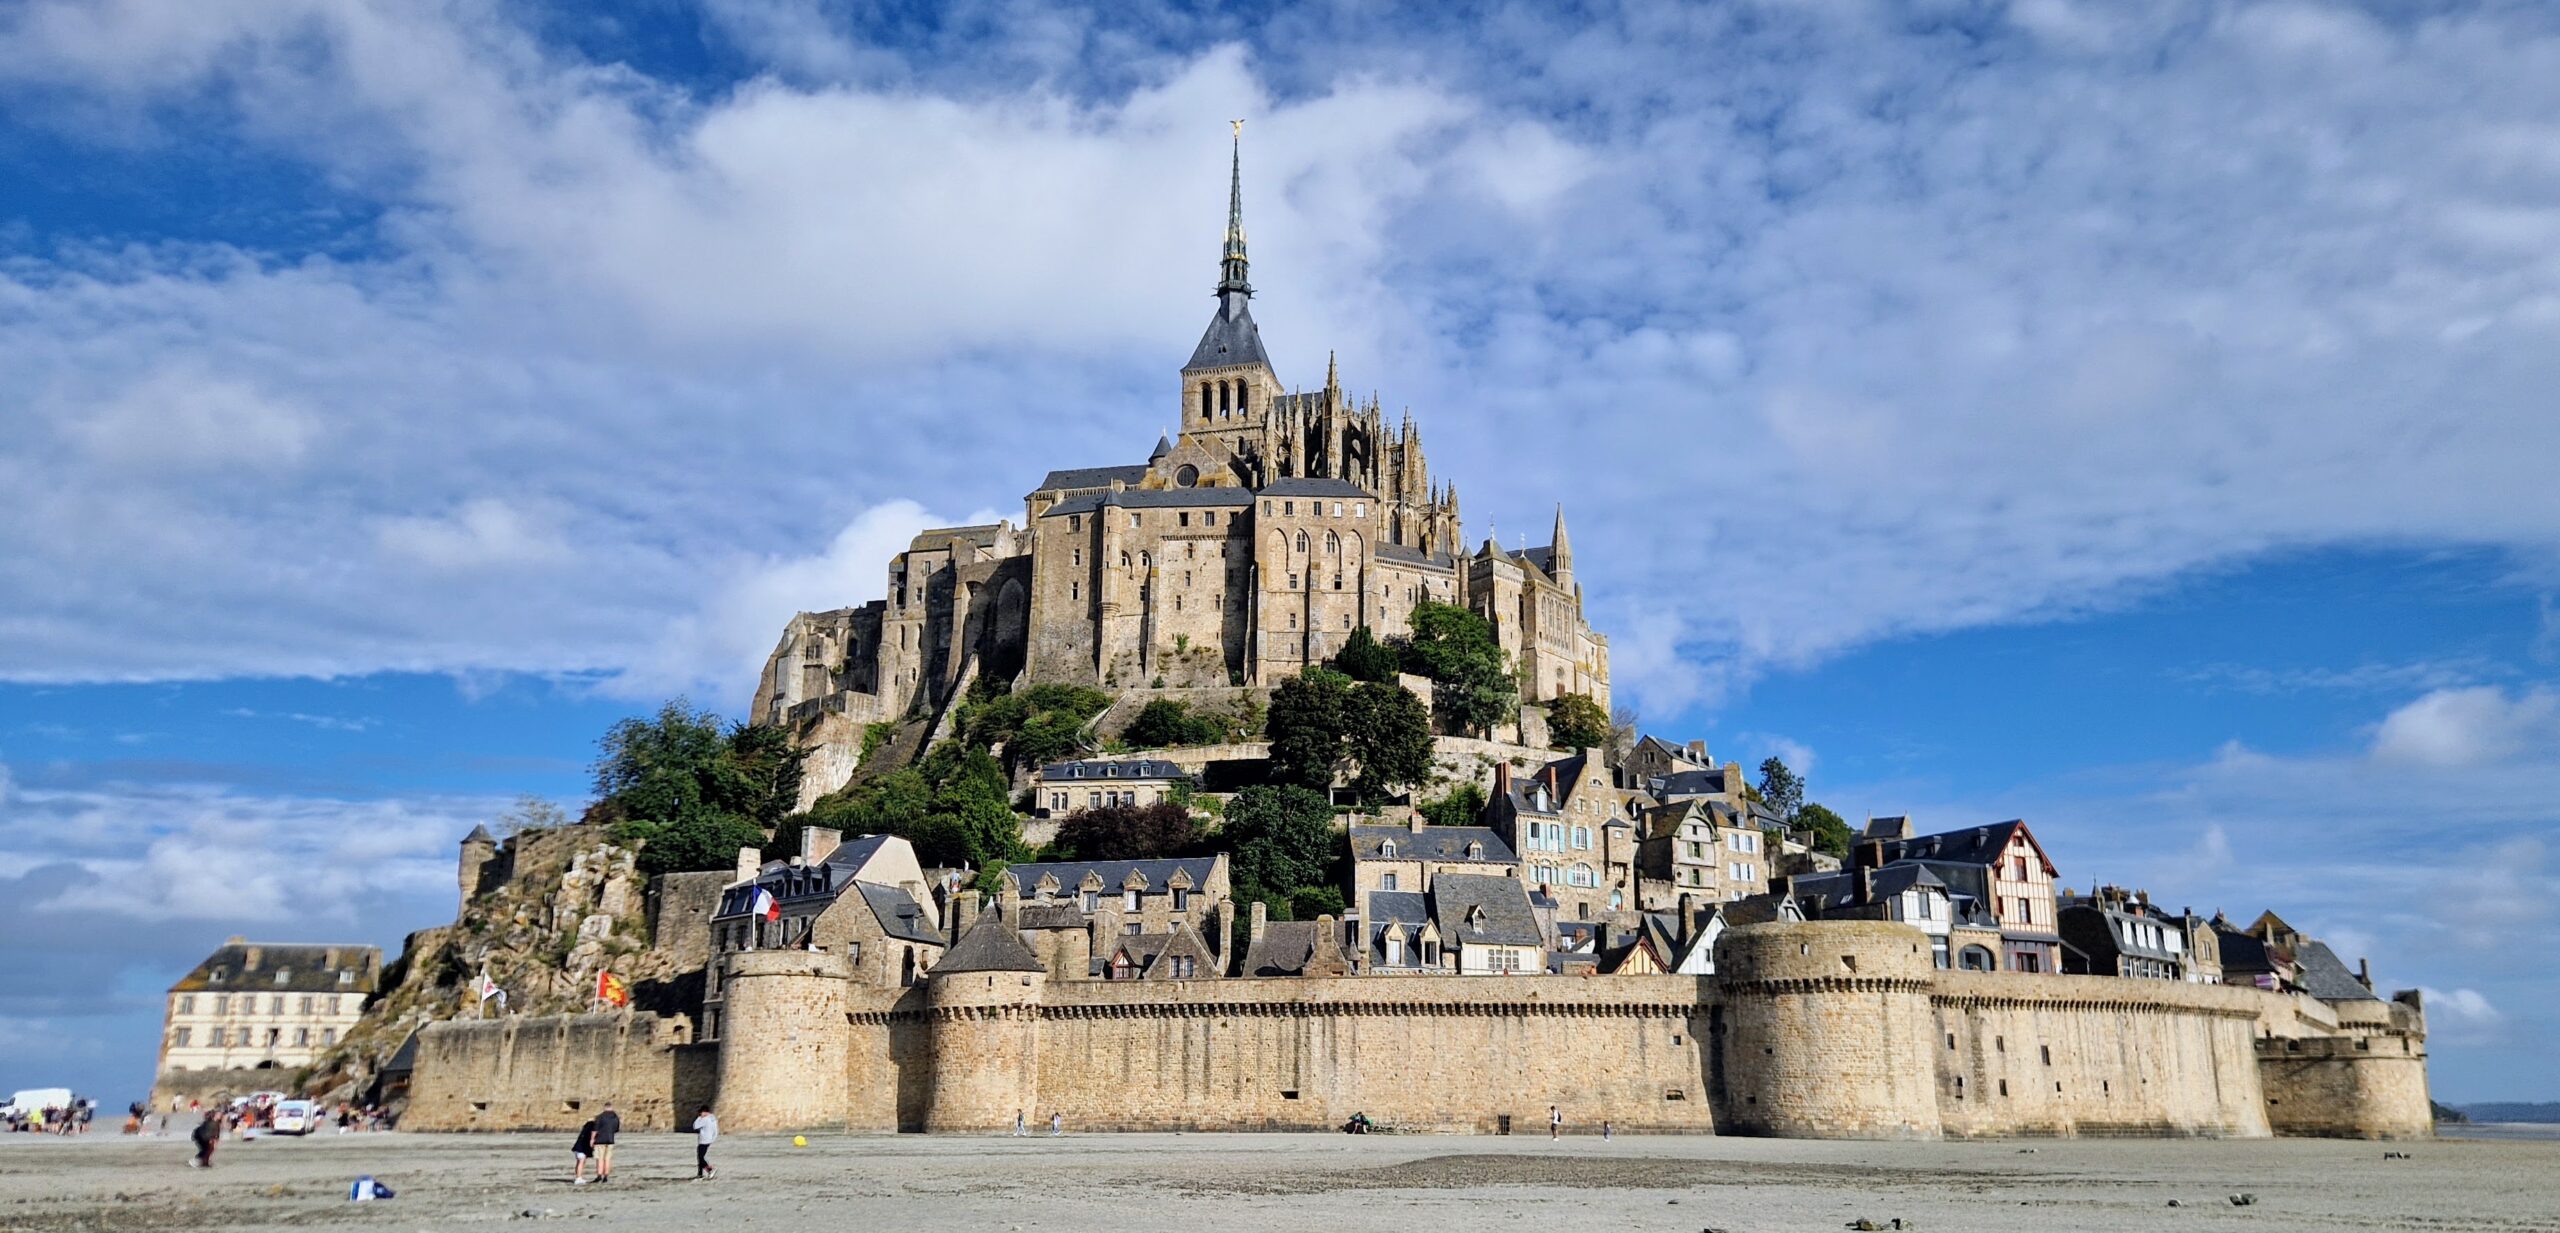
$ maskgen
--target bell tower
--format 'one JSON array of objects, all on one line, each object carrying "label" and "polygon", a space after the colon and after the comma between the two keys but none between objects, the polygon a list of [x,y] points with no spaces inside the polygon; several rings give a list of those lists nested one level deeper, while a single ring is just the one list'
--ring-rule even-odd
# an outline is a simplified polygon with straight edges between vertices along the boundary
[{"label": "bell tower", "polygon": [[1235,454],[1239,472],[1229,482],[1259,483],[1259,445],[1282,387],[1271,367],[1251,314],[1246,235],[1241,211],[1240,121],[1235,121],[1236,135],[1231,160],[1230,201],[1218,279],[1213,291],[1218,307],[1194,352],[1181,371],[1178,420],[1185,445],[1197,441],[1210,446],[1212,454]]}]

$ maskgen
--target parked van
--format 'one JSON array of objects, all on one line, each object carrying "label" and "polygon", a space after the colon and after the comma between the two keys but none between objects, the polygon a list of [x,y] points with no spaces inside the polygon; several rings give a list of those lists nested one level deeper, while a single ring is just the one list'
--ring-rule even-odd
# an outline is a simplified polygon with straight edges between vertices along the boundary
[{"label": "parked van", "polygon": [[274,1107],[271,1131],[277,1134],[308,1135],[323,1121],[322,1111],[316,1103],[308,1100],[291,1099],[279,1101]]}]

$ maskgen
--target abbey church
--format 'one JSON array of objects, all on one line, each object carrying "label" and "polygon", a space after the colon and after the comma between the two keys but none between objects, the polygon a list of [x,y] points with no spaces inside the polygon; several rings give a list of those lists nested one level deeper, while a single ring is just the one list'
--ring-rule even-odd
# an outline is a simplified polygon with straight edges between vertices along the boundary
[{"label": "abbey church", "polygon": [[[759,681],[752,718],[795,729],[805,742],[842,754],[868,724],[932,716],[984,677],[1010,684],[1064,682],[1117,690],[1265,687],[1333,655],[1356,627],[1383,639],[1402,634],[1418,600],[1464,605],[1489,619],[1519,674],[1524,703],[1581,693],[1609,705],[1608,641],[1588,626],[1560,507],[1549,546],[1504,551],[1489,538],[1472,555],[1465,549],[1456,484],[1435,482],[1410,415],[1390,433],[1377,401],[1347,397],[1330,358],[1321,389],[1293,391],[1279,377],[1252,317],[1239,152],[1231,165],[1230,203],[1211,320],[1176,381],[1179,437],[1158,439],[1144,462],[1050,470],[1026,496],[1023,522],[927,530],[889,564],[885,600],[792,618]],[[813,790],[841,784],[850,758],[814,761]]]}]

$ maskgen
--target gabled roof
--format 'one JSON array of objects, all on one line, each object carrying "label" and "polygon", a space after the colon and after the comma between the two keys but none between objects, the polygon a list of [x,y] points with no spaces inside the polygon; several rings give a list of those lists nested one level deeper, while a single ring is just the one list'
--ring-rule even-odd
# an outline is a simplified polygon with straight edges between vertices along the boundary
[{"label": "gabled roof", "polygon": [[1426,895],[1420,892],[1379,890],[1370,892],[1367,903],[1371,924],[1397,923],[1422,924],[1430,919]]},{"label": "gabled roof", "polygon": [[2014,836],[2022,833],[2049,875],[2056,873],[2051,861],[2022,820],[2014,819],[1996,824],[1899,840],[1883,840],[1885,861],[1890,862],[1908,859],[1945,861],[1986,866],[1994,864],[2004,856]]},{"label": "gabled roof", "polygon": [[2294,950],[2300,968],[2296,981],[2303,991],[2314,997],[2329,1001],[2376,1000],[2375,996],[2326,944],[2316,940],[2306,939]]},{"label": "gabled roof", "polygon": [[1187,876],[1190,890],[1204,890],[1221,857],[1217,855],[1143,860],[1027,863],[1008,866],[1005,874],[1016,879],[1022,899],[1033,899],[1044,876],[1055,877],[1059,895],[1074,896],[1089,874],[1096,877],[1105,893],[1119,892],[1127,885],[1132,872],[1142,876],[1147,893],[1158,893],[1170,886],[1177,872]]},{"label": "gabled roof", "polygon": [[1262,937],[1249,944],[1238,975],[1249,977],[1293,977],[1305,975],[1323,959],[1329,959],[1326,936],[1320,928],[1322,921],[1280,921],[1266,923]]},{"label": "gabled roof", "polygon": [[883,933],[892,938],[941,946],[944,940],[932,927],[928,916],[906,889],[858,881],[855,886],[874,915]]},{"label": "gabled roof", "polygon": [[1801,920],[1805,918],[1800,906],[1789,893],[1766,892],[1719,904],[1725,922],[1731,926],[1767,923],[1783,920]]},{"label": "gabled roof", "polygon": [[1134,485],[1143,481],[1149,470],[1144,464],[1062,469],[1049,471],[1033,491],[1071,490],[1107,488],[1112,481],[1117,480],[1125,484]]},{"label": "gabled roof", "polygon": [[324,993],[373,993],[380,976],[381,961],[378,947],[349,944],[338,945],[253,943],[236,939],[216,949],[170,989],[174,992]]},{"label": "gabled roof", "polygon": [[959,973],[1009,971],[1045,972],[1046,968],[1001,913],[990,912],[981,915],[966,933],[930,969],[930,975],[937,977]]},{"label": "gabled roof", "polygon": [[1645,791],[1658,800],[1673,801],[1696,797],[1728,795],[1730,791],[1724,768],[1684,771],[1647,777]]},{"label": "gabled roof", "polygon": [[1336,478],[1291,477],[1276,480],[1259,489],[1257,496],[1307,496],[1356,498],[1367,499],[1370,494],[1356,483]]},{"label": "gabled roof", "polygon": [[1470,945],[1543,946],[1544,940],[1524,882],[1514,878],[1489,875],[1444,874],[1434,879],[1430,893],[1436,922],[1444,939]]},{"label": "gabled roof", "polygon": [[[1510,864],[1517,859],[1511,848],[1491,828],[1472,826],[1445,827],[1428,825],[1417,831],[1406,827],[1376,826],[1354,826],[1348,831],[1353,860],[1382,859],[1495,863]],[[1482,855],[1469,856],[1469,845],[1481,845]],[[1395,845],[1395,855],[1391,858],[1384,856],[1385,844]]]}]

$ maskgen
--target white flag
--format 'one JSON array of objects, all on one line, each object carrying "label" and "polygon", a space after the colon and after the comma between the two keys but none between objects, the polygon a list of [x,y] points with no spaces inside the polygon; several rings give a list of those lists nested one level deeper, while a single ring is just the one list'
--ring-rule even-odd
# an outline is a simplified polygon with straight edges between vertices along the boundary
[{"label": "white flag", "polygon": [[484,1002],[493,997],[501,998],[501,1007],[503,1008],[503,993],[490,977],[483,973],[479,980],[477,991],[478,1000]]}]

